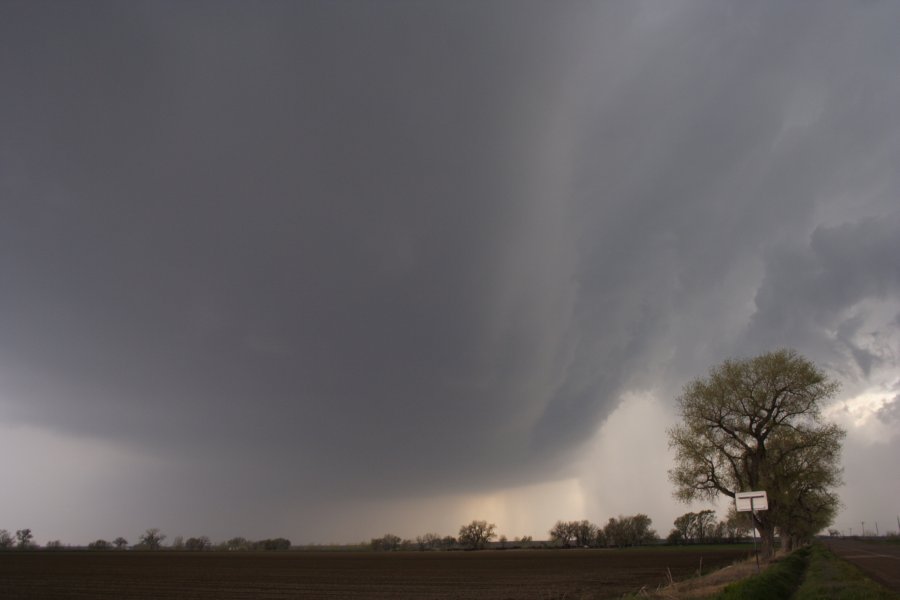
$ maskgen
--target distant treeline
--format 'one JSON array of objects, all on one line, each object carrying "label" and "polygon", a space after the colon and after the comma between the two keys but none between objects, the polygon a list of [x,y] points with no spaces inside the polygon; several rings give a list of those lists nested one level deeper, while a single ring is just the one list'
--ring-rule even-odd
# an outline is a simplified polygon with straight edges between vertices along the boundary
[{"label": "distant treeline", "polygon": [[683,515],[674,521],[674,527],[664,542],[652,527],[652,518],[641,513],[635,515],[610,518],[604,527],[599,526],[587,520],[557,521],[549,531],[547,541],[534,541],[530,535],[511,539],[495,533],[496,526],[485,521],[474,521],[461,527],[457,537],[428,533],[412,539],[405,539],[389,533],[370,541],[367,546],[373,551],[446,550],[467,550],[485,548],[503,549],[526,548],[618,548],[663,543],[675,544],[696,543],[732,543],[744,539],[749,533],[749,520],[731,509],[724,521],[716,522],[714,510],[707,510]]},{"label": "distant treeline", "polygon": [[[358,544],[298,546],[294,550],[397,551],[422,551],[533,548],[573,548],[625,547],[662,543],[676,544],[733,542],[744,538],[750,533],[749,522],[744,514],[735,513],[733,507],[723,521],[717,521],[713,510],[687,513],[675,519],[673,528],[664,543],[652,527],[652,520],[645,513],[612,518],[602,527],[587,520],[557,521],[548,532],[548,541],[534,541],[530,535],[510,539],[496,533],[496,525],[482,520],[476,520],[461,526],[457,536],[427,533],[410,540],[390,533]],[[72,549],[85,549],[98,551],[127,550],[220,551],[286,551],[292,549],[291,541],[283,537],[254,540],[238,537],[214,544],[208,536],[189,537],[175,536],[170,544],[164,545],[167,536],[155,527],[146,530],[132,546],[126,538],[118,537],[113,540],[98,539],[85,546],[65,546],[58,540],[49,541],[44,548],[49,550]],[[0,550],[19,549],[38,549],[30,529],[17,530],[14,536],[6,530],[0,530]]]},{"label": "distant treeline", "polygon": [[482,521],[477,521],[461,526],[457,538],[429,533],[412,540],[389,534],[371,540],[370,549],[378,551],[413,550],[440,550],[493,548],[500,549],[562,547],[620,547],[640,545],[656,542],[659,538],[654,530],[650,528],[652,521],[647,515],[639,514],[632,516],[622,516],[610,519],[606,526],[601,528],[586,520],[578,521],[558,521],[549,531],[549,541],[534,541],[530,535],[510,540],[504,535],[496,535],[496,525]]},{"label": "distant treeline", "polygon": [[[118,537],[111,541],[104,539],[98,539],[84,546],[64,545],[60,540],[50,540],[43,548],[49,550],[84,549],[96,551],[127,550],[221,551],[285,551],[291,549],[291,541],[285,538],[271,538],[253,541],[242,537],[235,537],[223,542],[215,544],[206,536],[184,538],[180,536],[175,537],[169,545],[162,544],[167,536],[155,528],[147,530],[138,537],[138,542],[132,545],[123,537]],[[14,538],[7,530],[0,529],[0,550],[23,549],[32,550],[41,548],[32,542],[33,536],[30,529],[18,530]]]}]

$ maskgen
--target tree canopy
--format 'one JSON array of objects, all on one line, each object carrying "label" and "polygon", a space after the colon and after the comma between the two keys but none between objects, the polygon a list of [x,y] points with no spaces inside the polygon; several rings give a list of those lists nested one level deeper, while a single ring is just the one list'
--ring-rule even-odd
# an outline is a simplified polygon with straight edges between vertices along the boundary
[{"label": "tree canopy", "polygon": [[483,520],[473,520],[470,524],[461,526],[459,531],[458,538],[460,544],[471,549],[480,549],[485,547],[488,542],[496,536],[495,530],[497,525]]},{"label": "tree canopy", "polygon": [[167,537],[157,528],[150,528],[145,531],[145,533],[140,536],[138,546],[143,549],[156,550],[161,549],[162,541]]},{"label": "tree canopy", "polygon": [[792,350],[779,350],[744,360],[729,360],[711,369],[708,376],[688,383],[678,401],[682,422],[669,430],[669,443],[676,453],[675,467],[669,472],[677,498],[686,501],[715,498],[721,494],[733,498],[736,492],[765,490],[769,498],[769,510],[755,513],[753,521],[763,541],[763,555],[771,555],[776,527],[791,540],[808,537],[830,524],[839,503],[833,489],[841,483],[839,461],[844,430],[822,418],[822,405],[836,394],[839,386],[812,363]]}]

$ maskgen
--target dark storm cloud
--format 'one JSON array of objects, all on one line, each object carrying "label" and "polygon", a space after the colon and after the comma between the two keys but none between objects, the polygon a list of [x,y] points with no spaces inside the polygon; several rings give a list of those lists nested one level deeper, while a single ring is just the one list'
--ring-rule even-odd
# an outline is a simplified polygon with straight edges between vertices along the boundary
[{"label": "dark storm cloud", "polygon": [[[558,47],[570,20],[566,10],[467,10],[406,5],[272,6],[260,11],[229,4],[206,8],[151,5],[149,10],[9,7],[7,68],[20,89],[4,111],[8,219],[4,220],[4,365],[18,403],[8,408],[14,417],[191,454],[268,453],[295,466],[299,480],[339,473],[341,480],[367,486],[365,473],[382,468],[405,480],[454,477],[461,465],[477,470],[509,462],[491,449],[493,432],[508,423],[521,440],[511,452],[527,450],[529,411],[546,399],[516,383],[549,353],[541,345],[547,318],[566,310],[566,285],[556,291],[552,246],[512,274],[520,245],[543,242],[530,179],[541,120],[566,87],[567,57]],[[309,462],[294,455],[324,454]]]},{"label": "dark storm cloud", "polygon": [[[888,4],[632,3],[600,6],[574,3],[31,3],[4,3],[0,11],[0,72],[7,91],[0,98],[0,286],[1,418],[121,442],[180,464],[158,477],[163,491],[188,482],[262,512],[281,503],[314,507],[322,497],[465,491],[563,476],[567,461],[631,386],[669,389],[729,353],[821,344],[821,320],[867,299],[897,297],[896,167],[900,159],[896,8]],[[841,316],[839,338],[856,344],[854,322]],[[870,348],[856,348],[861,368],[875,360]]]}]

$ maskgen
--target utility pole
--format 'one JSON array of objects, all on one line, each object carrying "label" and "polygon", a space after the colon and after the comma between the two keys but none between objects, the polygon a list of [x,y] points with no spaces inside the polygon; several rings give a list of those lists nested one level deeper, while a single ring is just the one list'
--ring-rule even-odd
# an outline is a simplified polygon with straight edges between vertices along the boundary
[{"label": "utility pole", "polygon": [[865,537],[866,534],[865,529],[865,522],[863,521],[861,521],[862,530],[861,535],[863,537]]},{"label": "utility pole", "polygon": [[877,520],[875,523],[876,537],[878,537],[880,536],[878,527]]}]

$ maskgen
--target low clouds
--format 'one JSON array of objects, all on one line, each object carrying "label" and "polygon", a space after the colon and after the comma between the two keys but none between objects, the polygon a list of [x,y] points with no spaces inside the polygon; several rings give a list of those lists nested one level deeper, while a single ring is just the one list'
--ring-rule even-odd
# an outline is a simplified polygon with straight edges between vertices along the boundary
[{"label": "low clouds", "polygon": [[899,331],[896,324],[896,315],[900,314],[900,266],[895,257],[900,255],[900,243],[897,233],[900,228],[900,211],[891,211],[879,217],[845,223],[832,227],[817,227],[806,245],[783,246],[769,255],[765,277],[756,296],[757,312],[754,316],[752,332],[762,338],[762,344],[785,344],[789,340],[798,345],[820,349],[823,359],[840,363],[839,355],[851,357],[860,376],[865,379],[878,367],[896,368]]},{"label": "low clouds", "polygon": [[886,425],[893,426],[900,422],[900,396],[897,396],[885,402],[878,410],[876,414],[878,418]]},{"label": "low clouds", "polygon": [[[688,4],[448,6],[362,3],[327,4],[157,3],[92,7],[6,4],[0,11],[0,73],[15,91],[0,98],[0,182],[4,215],[0,228],[0,420],[146,457],[96,483],[98,494],[118,493],[135,508],[121,523],[213,530],[232,521],[249,537],[288,534],[300,539],[355,539],[362,515],[398,500],[482,506],[492,497],[527,522],[514,489],[581,489],[565,506],[611,511],[585,457],[609,461],[611,449],[594,435],[623,400],[614,422],[637,429],[687,381],[723,358],[785,346],[797,348],[850,382],[849,393],[896,380],[900,221],[894,167],[900,163],[900,81],[896,77],[895,6]],[[624,474],[643,470],[647,457],[639,454],[601,470],[621,483],[623,506],[646,497]]]}]

